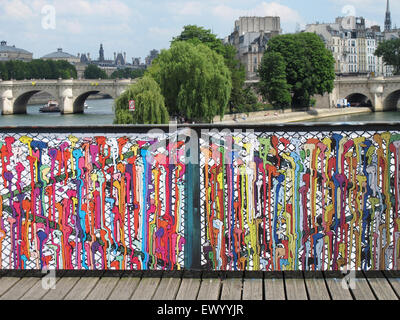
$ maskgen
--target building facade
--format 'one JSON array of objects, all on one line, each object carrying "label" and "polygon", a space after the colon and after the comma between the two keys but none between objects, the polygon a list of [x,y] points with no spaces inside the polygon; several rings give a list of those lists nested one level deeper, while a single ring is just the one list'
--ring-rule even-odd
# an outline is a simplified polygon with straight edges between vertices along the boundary
[{"label": "building facade", "polygon": [[385,37],[385,32],[381,32],[380,26],[366,27],[365,20],[363,17],[337,17],[334,23],[322,23],[310,24],[306,26],[305,32],[312,32],[318,34],[324,42],[326,46],[333,54],[335,61],[335,71],[337,75],[359,75],[382,76],[392,76],[392,67],[384,65],[382,58],[375,57],[375,52],[380,42],[384,41]]},{"label": "building facade", "polygon": [[241,17],[235,21],[234,30],[224,41],[226,43],[235,46],[237,50],[237,57],[244,66],[245,68],[247,80],[254,80],[258,78],[257,72],[268,43],[269,39],[282,33],[280,22],[280,17]]},{"label": "building facade", "polygon": [[28,62],[32,60],[33,56],[33,54],[24,49],[16,48],[15,45],[11,46],[8,46],[6,40],[5,42],[4,40],[0,42],[0,62],[5,61],[17,60],[19,61]]}]

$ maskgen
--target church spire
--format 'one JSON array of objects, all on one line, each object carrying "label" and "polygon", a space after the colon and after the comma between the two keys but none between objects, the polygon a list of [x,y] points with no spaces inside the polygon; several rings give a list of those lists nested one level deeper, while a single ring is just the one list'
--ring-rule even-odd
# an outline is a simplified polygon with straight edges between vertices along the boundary
[{"label": "church spire", "polygon": [[392,27],[391,16],[389,4],[389,0],[387,0],[387,4],[385,20],[385,31],[391,31]]}]

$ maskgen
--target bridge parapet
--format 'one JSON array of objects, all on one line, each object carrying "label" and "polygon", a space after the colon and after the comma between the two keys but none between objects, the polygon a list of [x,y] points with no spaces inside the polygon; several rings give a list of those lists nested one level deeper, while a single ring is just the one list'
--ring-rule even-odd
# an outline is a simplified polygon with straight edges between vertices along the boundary
[{"label": "bridge parapet", "polygon": [[84,102],[89,95],[95,93],[102,92],[109,95],[113,98],[115,98],[122,94],[129,86],[137,81],[136,79],[108,80],[81,80],[69,79],[65,80],[61,79],[57,80],[25,80],[17,81],[13,80],[0,82],[0,105],[3,115],[19,113],[26,113],[26,108],[30,97],[39,92],[46,92],[53,96],[55,100],[59,101],[62,113],[70,113],[83,112],[83,106]]},{"label": "bridge parapet", "polygon": [[134,126],[35,128],[0,128],[1,161],[0,190],[0,268],[11,269],[138,270],[174,270],[181,269],[282,271],[287,270],[338,270],[345,266],[353,270],[400,270],[400,165],[400,124],[379,124],[337,125],[234,126]]}]

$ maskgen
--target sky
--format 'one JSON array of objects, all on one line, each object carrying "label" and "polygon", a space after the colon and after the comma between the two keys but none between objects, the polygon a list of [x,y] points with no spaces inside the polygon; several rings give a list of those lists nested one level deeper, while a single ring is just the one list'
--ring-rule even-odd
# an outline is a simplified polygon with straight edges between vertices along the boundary
[{"label": "sky", "polygon": [[[129,63],[133,57],[141,57],[142,62],[152,49],[168,49],[172,38],[179,35],[185,25],[194,24],[209,29],[220,38],[225,38],[233,31],[234,21],[241,16],[280,16],[283,33],[295,32],[297,28],[303,29],[307,23],[324,22],[334,22],[336,17],[350,15],[363,16],[369,25],[377,24],[383,27],[387,0],[277,0],[271,1],[247,0],[0,0],[0,40],[32,52],[34,58],[39,58],[60,48],[65,52],[75,55],[79,53],[89,53],[92,59],[98,59],[100,43],[104,46],[105,58],[113,59],[114,52],[126,52]],[[400,12],[400,0],[390,0],[393,25],[400,22],[396,13]]]}]

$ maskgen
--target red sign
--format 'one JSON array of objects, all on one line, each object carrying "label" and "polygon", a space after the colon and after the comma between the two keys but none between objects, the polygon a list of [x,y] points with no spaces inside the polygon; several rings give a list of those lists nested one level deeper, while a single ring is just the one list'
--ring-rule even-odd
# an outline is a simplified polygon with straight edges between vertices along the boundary
[{"label": "red sign", "polygon": [[135,100],[130,100],[129,103],[129,111],[135,111]]}]

